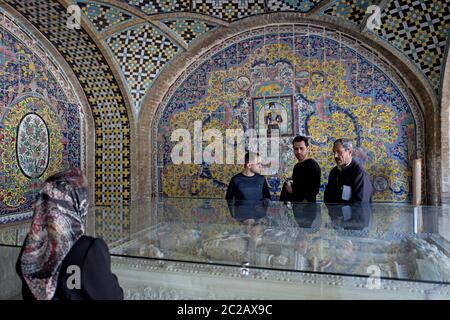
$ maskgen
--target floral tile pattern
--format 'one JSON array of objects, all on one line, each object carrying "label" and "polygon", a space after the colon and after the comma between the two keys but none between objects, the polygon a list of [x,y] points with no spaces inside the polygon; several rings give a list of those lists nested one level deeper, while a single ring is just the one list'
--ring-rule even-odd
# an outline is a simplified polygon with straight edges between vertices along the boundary
[{"label": "floral tile pattern", "polygon": [[[423,152],[423,120],[417,106],[397,77],[381,60],[358,46],[357,42],[349,39],[342,40],[338,32],[325,34],[321,28],[289,25],[277,28],[253,30],[230,40],[206,54],[181,77],[163,101],[157,133],[158,189],[162,195],[170,196],[205,197],[223,198],[230,178],[243,169],[240,164],[198,163],[175,165],[171,159],[171,152],[177,141],[171,142],[171,134],[175,129],[184,128],[189,131],[192,146],[195,135],[193,121],[201,121],[203,132],[214,127],[226,137],[227,129],[257,129],[262,122],[255,122],[255,112],[260,113],[272,102],[275,108],[280,99],[292,99],[291,119],[280,114],[280,120],[288,120],[294,131],[281,138],[280,148],[279,169],[266,177],[275,197],[279,194],[283,181],[291,174],[295,161],[291,148],[291,140],[297,133],[311,137],[313,157],[318,161],[322,169],[321,197],[330,171],[334,165],[331,149],[334,139],[345,137],[353,139],[356,146],[355,157],[370,173],[375,191],[375,201],[408,202],[411,195],[411,161]],[[224,139],[223,150],[229,147],[236,149],[241,146]],[[203,155],[207,155],[207,141],[202,144]],[[279,111],[284,108],[282,103],[278,103]]]}]

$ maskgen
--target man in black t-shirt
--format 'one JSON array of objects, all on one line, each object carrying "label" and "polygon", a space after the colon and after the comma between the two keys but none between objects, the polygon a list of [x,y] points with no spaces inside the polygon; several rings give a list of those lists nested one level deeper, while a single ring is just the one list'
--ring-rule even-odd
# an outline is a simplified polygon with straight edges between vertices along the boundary
[{"label": "man in black t-shirt", "polygon": [[321,169],[318,163],[314,159],[310,158],[309,159],[310,149],[308,138],[302,136],[298,136],[293,139],[293,149],[295,157],[297,158],[298,162],[294,167],[292,177],[292,185],[286,182],[283,186],[283,189],[280,196],[280,201],[304,202],[304,201],[313,203],[316,202],[316,197],[319,192],[321,173]]},{"label": "man in black t-shirt", "polygon": [[261,158],[258,153],[247,152],[245,156],[245,163],[243,171],[232,178],[228,186],[226,197],[231,215],[238,220],[254,219],[258,219],[265,216],[268,202],[271,198],[270,191],[266,179],[261,173]]}]

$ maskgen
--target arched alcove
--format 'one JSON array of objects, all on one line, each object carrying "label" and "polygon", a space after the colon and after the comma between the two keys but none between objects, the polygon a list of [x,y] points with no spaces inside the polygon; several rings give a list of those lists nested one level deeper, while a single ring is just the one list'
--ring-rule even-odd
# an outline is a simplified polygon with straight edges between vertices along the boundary
[{"label": "arched alcove", "polygon": [[2,54],[0,76],[2,86],[0,93],[0,224],[20,221],[32,217],[32,204],[41,184],[48,176],[72,166],[86,168],[86,152],[88,143],[86,139],[86,127],[91,124],[92,116],[83,99],[77,94],[78,82],[69,80],[70,69],[58,63],[54,53],[46,47],[44,42],[38,42],[35,34],[8,12],[0,10],[1,48]]},{"label": "arched alcove", "polygon": [[[141,196],[156,194],[172,196],[209,196],[222,198],[229,178],[239,171],[241,167],[223,165],[175,167],[167,169],[171,161],[166,158],[170,151],[170,132],[180,126],[193,128],[193,120],[206,120],[204,129],[213,124],[219,129],[255,127],[256,119],[251,116],[260,101],[285,98],[294,119],[292,129],[281,138],[282,157],[278,174],[267,178],[274,193],[279,192],[279,186],[285,176],[290,173],[293,160],[289,142],[296,133],[312,135],[314,155],[322,166],[324,184],[333,163],[329,150],[333,139],[343,136],[353,137],[358,146],[357,157],[372,175],[377,192],[375,201],[408,202],[411,196],[411,164],[413,159],[420,157],[425,158],[425,130],[424,109],[433,107],[422,102],[434,100],[425,94],[421,83],[416,82],[416,97],[411,93],[409,80],[414,72],[406,71],[402,74],[385,52],[380,52],[380,44],[370,46],[372,40],[367,39],[366,43],[342,26],[333,26],[331,22],[304,19],[306,23],[299,23],[287,14],[275,14],[270,17],[261,18],[249,18],[253,22],[243,21],[240,29],[236,26],[235,33],[199,48],[190,65],[185,61],[174,61],[172,72],[176,70],[178,78],[172,74],[162,81],[166,87],[171,84],[170,90],[157,93],[157,86],[148,93],[141,120],[140,146],[148,142],[148,152],[143,151],[139,159],[148,159],[149,176],[141,176],[140,185],[145,187]],[[253,66],[264,65],[265,72],[279,72],[280,68],[293,75],[291,85],[279,86],[274,79],[256,85],[251,77],[250,92],[243,94],[232,88],[226,94],[224,87],[213,98],[212,90],[218,90],[219,86],[213,87],[212,82],[230,75],[228,84],[246,75],[243,69],[251,73]],[[232,115],[250,113],[250,119]],[[219,106],[220,96],[229,101]],[[320,132],[324,127],[328,133],[321,136]],[[164,186],[164,176],[169,183]],[[259,58],[248,56],[256,53]],[[312,49],[314,54],[304,52]],[[309,69],[302,70],[306,63]],[[171,177],[170,172],[179,172]],[[187,66],[180,70],[179,65]]]}]

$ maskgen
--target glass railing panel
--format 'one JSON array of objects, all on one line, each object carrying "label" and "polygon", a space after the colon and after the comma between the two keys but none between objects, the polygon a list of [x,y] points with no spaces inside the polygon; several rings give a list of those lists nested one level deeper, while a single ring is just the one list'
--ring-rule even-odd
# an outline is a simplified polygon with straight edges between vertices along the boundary
[{"label": "glass railing panel", "polygon": [[[299,272],[347,275],[367,277],[377,270],[382,278],[443,283],[450,283],[450,206],[425,206],[417,207],[407,204],[391,204],[375,203],[369,206],[296,203],[270,202],[228,202],[222,199],[154,198],[121,208],[92,207],[87,218],[86,234],[105,239],[113,255],[149,259],[223,265]],[[30,221],[17,225],[0,227],[0,245],[21,246],[30,226]]]}]

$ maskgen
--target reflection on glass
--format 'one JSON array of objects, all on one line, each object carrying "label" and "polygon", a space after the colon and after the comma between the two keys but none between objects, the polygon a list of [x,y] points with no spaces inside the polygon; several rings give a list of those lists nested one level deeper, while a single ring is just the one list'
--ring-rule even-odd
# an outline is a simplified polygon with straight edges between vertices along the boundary
[{"label": "reflection on glass", "polygon": [[268,208],[270,201],[266,199],[264,200],[228,200],[227,202],[230,213],[233,218],[240,222],[243,222],[247,220],[254,221],[258,220],[266,216]]},{"label": "reflection on glass", "polygon": [[320,218],[320,205],[313,203],[295,203],[292,205],[293,213],[296,222],[300,228],[311,228],[316,229],[320,228],[321,219]]},{"label": "reflection on glass", "polygon": [[334,228],[341,228],[351,230],[362,230],[368,227],[371,215],[372,206],[365,204],[342,205],[338,204],[327,204],[328,213],[331,220],[331,223]]},{"label": "reflection on glass", "polygon": [[[93,226],[86,228],[96,234],[112,240],[108,242],[113,254],[146,258],[238,266],[248,263],[251,268],[263,268],[363,276],[367,277],[371,274],[368,270],[374,266],[380,270],[382,277],[450,283],[450,243],[448,239],[449,231],[444,228],[450,217],[448,207],[416,207],[404,204],[373,204],[368,206],[295,203],[288,207],[282,202],[235,203],[231,206],[226,200],[210,199],[156,198],[148,206],[140,205],[121,209],[97,208],[92,220]],[[9,228],[2,233],[0,228],[0,240],[16,241],[18,230]]]},{"label": "reflection on glass", "polygon": [[294,203],[288,207],[282,202],[254,201],[228,202],[224,200],[206,199],[166,199],[157,199],[157,218],[152,225],[138,233],[132,235],[128,242],[115,248],[114,252],[125,255],[196,262],[217,263],[240,266],[246,263],[253,267],[272,268],[296,271],[305,271],[368,276],[368,267],[375,266],[380,269],[382,277],[434,281],[450,281],[450,259],[446,256],[442,244],[448,241],[437,233],[435,225],[442,213],[437,207],[424,207],[421,211],[421,231],[417,226],[417,214],[412,206],[379,204],[365,205],[333,205],[317,203]]}]

